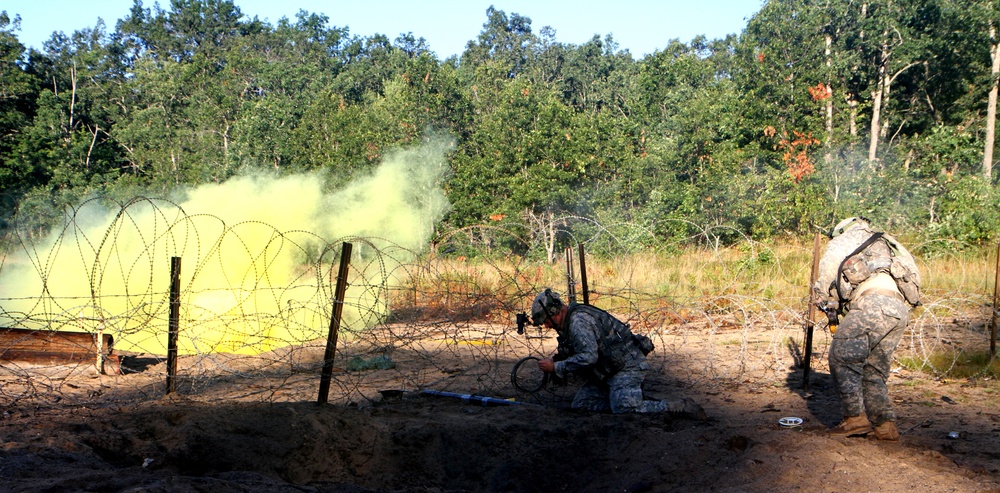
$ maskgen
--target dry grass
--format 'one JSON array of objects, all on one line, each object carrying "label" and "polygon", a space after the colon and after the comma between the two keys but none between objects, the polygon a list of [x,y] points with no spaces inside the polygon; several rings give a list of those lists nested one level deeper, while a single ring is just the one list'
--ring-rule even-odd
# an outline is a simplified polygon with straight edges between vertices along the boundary
[{"label": "dry grass", "polygon": [[[689,248],[674,255],[646,252],[611,259],[591,257],[586,258],[588,288],[594,296],[615,296],[626,290],[654,298],[662,298],[684,303],[694,300],[732,295],[752,298],[764,307],[787,306],[804,301],[807,295],[814,245],[795,242],[776,244],[747,242],[735,246],[715,249]],[[500,304],[518,303],[516,298],[541,287],[550,286],[564,294],[566,290],[566,267],[562,258],[554,264],[537,263],[514,257],[488,261],[475,259],[438,257],[428,260],[425,268],[412,271],[401,279],[401,289],[415,294],[404,298],[407,306],[446,306],[458,301],[493,299]],[[984,248],[959,254],[923,258],[917,253],[924,281],[924,293],[931,298],[952,298],[987,301],[992,297],[996,262],[994,249]],[[580,283],[578,258],[574,267]]]},{"label": "dry grass", "polygon": [[919,359],[908,356],[898,358],[899,365],[915,371],[924,371],[937,368],[944,369],[939,372],[942,378],[957,379],[975,379],[987,382],[995,382],[1000,376],[1000,360],[990,355],[988,351],[972,351],[963,353],[958,359],[952,353],[933,353],[926,358]]}]

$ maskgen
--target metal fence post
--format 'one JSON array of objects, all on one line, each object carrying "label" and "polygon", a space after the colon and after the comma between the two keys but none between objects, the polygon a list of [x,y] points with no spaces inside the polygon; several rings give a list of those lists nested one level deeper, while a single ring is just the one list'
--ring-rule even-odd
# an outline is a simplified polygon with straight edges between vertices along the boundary
[{"label": "metal fence post", "polygon": [[568,247],[565,250],[566,277],[567,279],[567,299],[569,303],[575,303],[576,299],[575,278],[574,274],[573,257],[572,248]]}]

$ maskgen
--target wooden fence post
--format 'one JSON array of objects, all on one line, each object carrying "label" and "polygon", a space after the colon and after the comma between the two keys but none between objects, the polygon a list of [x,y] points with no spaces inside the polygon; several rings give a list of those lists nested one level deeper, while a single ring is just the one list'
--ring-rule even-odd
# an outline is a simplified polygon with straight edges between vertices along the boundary
[{"label": "wooden fence post", "polygon": [[319,390],[318,403],[323,404],[328,401],[329,390],[332,378],[333,366],[334,359],[342,313],[347,282],[347,278],[352,248],[352,243],[344,242],[342,248],[341,260],[337,279],[333,304],[333,310],[330,323]]},{"label": "wooden fence post", "polygon": [[805,323],[806,334],[805,341],[805,348],[803,360],[803,380],[802,387],[805,391],[809,391],[810,370],[812,350],[812,342],[817,308],[812,298],[812,287],[817,280],[820,255],[820,241],[821,235],[816,233],[814,239],[813,256],[807,300],[808,305],[807,316]]},{"label": "wooden fence post", "polygon": [[169,320],[167,352],[167,367],[166,390],[167,394],[174,392],[176,389],[176,382],[178,347],[179,323],[180,291],[180,277],[181,257],[171,257],[171,276],[169,306]]},{"label": "wooden fence post", "polygon": [[995,273],[995,280],[994,291],[991,315],[991,329],[990,352],[991,358],[995,356],[998,327],[998,310],[1000,310],[1000,243],[998,243],[997,254],[997,259]]}]

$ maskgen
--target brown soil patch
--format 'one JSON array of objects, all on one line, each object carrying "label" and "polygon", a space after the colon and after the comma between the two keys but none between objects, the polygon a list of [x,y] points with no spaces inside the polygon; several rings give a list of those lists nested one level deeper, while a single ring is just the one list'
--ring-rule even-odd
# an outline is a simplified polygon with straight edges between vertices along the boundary
[{"label": "brown soil patch", "polygon": [[[415,374],[429,387],[461,392],[480,386],[483,372],[466,372],[461,362],[432,362],[398,349],[392,356],[401,370],[371,370],[350,389],[358,398],[326,405],[315,404],[316,379],[285,385],[262,400],[255,389],[265,378],[221,380],[164,397],[151,368],[115,377],[98,377],[83,371],[62,376],[66,391],[94,397],[87,403],[61,404],[54,399],[18,402],[6,407],[0,419],[0,491],[219,492],[612,492],[716,491],[721,492],[864,491],[897,492],[1000,492],[1000,413],[997,384],[992,381],[943,381],[899,368],[890,380],[890,391],[896,403],[902,439],[897,444],[865,438],[830,438],[824,431],[839,420],[839,407],[826,372],[824,339],[818,336],[809,394],[801,390],[801,369],[781,365],[789,356],[775,357],[775,376],[738,378],[733,369],[719,370],[728,361],[769,361],[785,336],[761,332],[737,345],[719,343],[742,335],[714,339],[712,371],[725,373],[726,378],[710,378],[703,360],[688,359],[706,351],[706,339],[665,330],[656,339],[667,356],[650,376],[646,392],[653,397],[689,396],[701,402],[711,417],[706,423],[653,415],[606,415],[567,411],[574,382],[532,395],[513,395],[515,404],[489,405],[423,394],[411,385]],[[802,427],[782,428],[778,419],[791,416],[803,418]],[[500,376],[517,358],[506,356],[498,362]],[[111,397],[115,386],[127,388],[133,398]],[[410,389],[400,395],[381,396],[385,389]],[[762,354],[750,359],[735,355],[757,350]]]}]

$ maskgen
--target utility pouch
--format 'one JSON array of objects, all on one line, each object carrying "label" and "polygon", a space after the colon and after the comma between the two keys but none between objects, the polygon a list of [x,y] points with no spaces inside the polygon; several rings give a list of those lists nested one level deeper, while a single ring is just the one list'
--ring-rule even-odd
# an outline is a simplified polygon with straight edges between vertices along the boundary
[{"label": "utility pouch", "polygon": [[921,305],[920,287],[917,282],[917,278],[903,262],[894,258],[889,268],[890,274],[896,282],[897,287],[909,304],[915,307]]},{"label": "utility pouch", "polygon": [[844,262],[842,271],[848,282],[855,286],[866,280],[872,274],[865,259],[860,255],[855,255]]},{"label": "utility pouch", "polygon": [[[850,299],[851,292],[855,286],[866,279],[871,273],[866,261],[858,254],[862,252],[876,241],[883,237],[883,232],[876,232],[855,249],[853,252],[846,256],[837,269],[837,274],[835,285],[837,291],[840,306],[845,306]],[[846,272],[848,262],[852,263],[850,277]],[[861,279],[855,282],[851,279]],[[848,281],[845,286],[844,279]]]}]

